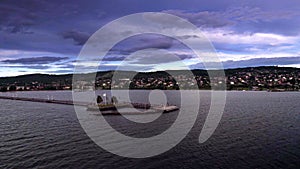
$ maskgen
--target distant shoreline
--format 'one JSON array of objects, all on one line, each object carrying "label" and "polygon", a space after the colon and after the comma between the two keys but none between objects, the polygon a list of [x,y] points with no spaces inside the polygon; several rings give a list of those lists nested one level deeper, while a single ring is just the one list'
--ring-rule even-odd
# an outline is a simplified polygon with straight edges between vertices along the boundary
[{"label": "distant shoreline", "polygon": [[[109,89],[121,90],[129,88],[139,90],[151,90],[155,89],[168,90],[189,90],[194,89],[199,90],[222,89],[226,86],[226,90],[264,91],[268,90],[280,92],[285,91],[300,91],[300,68],[285,68],[273,66],[274,67],[254,67],[246,68],[228,69],[224,70],[225,76],[215,77],[210,77],[207,71],[199,69],[191,70],[192,74],[188,74],[185,70],[160,71],[154,72],[140,72],[118,71],[118,74],[123,75],[117,79],[114,79],[115,71],[100,72],[74,75],[79,77],[73,79],[73,74],[63,75],[53,75],[41,74],[25,75],[16,77],[0,78],[0,92],[13,91],[25,91],[30,90],[36,91],[40,90],[44,91],[65,90],[70,90],[74,89],[81,90],[111,90]],[[135,75],[133,78],[128,75]]]},{"label": "distant shoreline", "polygon": [[[217,90],[199,89],[180,89],[182,90],[161,90],[163,91],[193,91],[191,90],[200,91],[233,91],[250,92],[300,92],[300,90],[289,90],[277,91],[259,90]],[[0,93],[10,93],[27,92],[41,92],[46,91],[50,92],[67,91],[73,91],[71,90],[24,90],[22,91],[9,91],[1,92],[0,90]],[[97,91],[112,91],[109,89],[104,89],[99,90],[91,90],[75,91],[76,92],[80,92]],[[135,91],[139,91],[146,90],[144,91],[155,90],[160,90],[162,89],[130,89],[128,90]],[[112,89],[114,90],[118,90],[123,91],[128,89]]]}]

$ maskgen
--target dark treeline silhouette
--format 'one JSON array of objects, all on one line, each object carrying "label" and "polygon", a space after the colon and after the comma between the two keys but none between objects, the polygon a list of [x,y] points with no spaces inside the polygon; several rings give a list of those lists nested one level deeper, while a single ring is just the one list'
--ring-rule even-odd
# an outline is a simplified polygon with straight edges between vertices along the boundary
[{"label": "dark treeline silhouette", "polygon": [[[186,89],[211,89],[210,78],[206,70],[191,70],[192,74],[187,72],[186,70],[170,70],[168,71],[146,72],[120,71],[116,72],[112,71],[97,72],[96,78],[94,73],[80,74],[76,75],[80,82],[72,83],[73,74],[59,75],[36,74],[11,77],[4,77],[0,78],[0,92],[11,91],[34,90],[69,90],[73,87],[80,90],[91,89],[153,89],[171,90]],[[225,70],[226,78],[226,85],[228,90],[267,90],[274,89],[295,90],[299,90],[300,78],[300,69],[296,68],[292,68],[271,66],[267,66],[263,67],[254,67],[230,69]],[[83,81],[88,77],[92,77],[93,81]]]}]

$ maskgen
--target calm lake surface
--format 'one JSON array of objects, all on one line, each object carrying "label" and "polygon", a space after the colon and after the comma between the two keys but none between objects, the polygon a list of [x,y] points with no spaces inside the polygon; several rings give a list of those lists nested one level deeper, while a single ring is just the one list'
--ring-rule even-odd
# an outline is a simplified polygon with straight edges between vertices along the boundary
[{"label": "calm lake surface", "polygon": [[[300,92],[253,92],[231,91],[227,92],[227,100],[224,113],[218,128],[209,140],[202,144],[197,141],[208,112],[210,104],[210,92],[201,90],[200,112],[194,126],[185,139],[174,148],[160,155],[144,159],[134,159],[121,157],[110,153],[98,146],[90,139],[82,128],[77,117],[73,106],[8,100],[0,100],[1,107],[0,112],[0,168],[173,168],[275,168],[300,168]],[[176,118],[177,112],[163,114],[154,125],[138,124],[130,123],[120,116],[105,116],[106,120],[117,130],[129,136],[138,137],[148,137],[158,134],[169,128]],[[37,91],[30,92],[0,93],[0,95],[41,98],[53,97],[55,99],[68,100],[72,99],[71,91]],[[132,91],[130,95],[133,101],[147,101],[149,91]],[[166,91],[169,103],[177,105],[180,101],[178,97],[178,91]],[[107,140],[112,142],[115,140]]]}]

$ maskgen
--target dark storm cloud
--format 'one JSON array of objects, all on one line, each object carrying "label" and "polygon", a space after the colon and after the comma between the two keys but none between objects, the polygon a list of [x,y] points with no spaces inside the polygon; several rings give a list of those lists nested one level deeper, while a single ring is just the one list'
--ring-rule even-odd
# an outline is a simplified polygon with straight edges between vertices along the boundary
[{"label": "dark storm cloud", "polygon": [[[119,54],[128,55],[134,52],[141,50],[150,48],[163,49],[168,49],[172,47],[173,45],[173,39],[162,35],[154,34],[141,34],[143,35],[139,35],[133,36],[124,40],[120,42],[116,45],[110,50],[109,54]],[[117,57],[114,58],[117,59]]]},{"label": "dark storm cloud", "polygon": [[4,63],[17,64],[29,64],[27,65],[36,64],[47,64],[60,61],[67,59],[69,58],[65,57],[56,57],[48,56],[44,56],[42,57],[38,57],[26,58],[22,58],[11,60],[12,59],[0,61]]},{"label": "dark storm cloud", "polygon": [[181,55],[169,53],[165,54],[161,54],[163,53],[158,51],[153,53],[149,53],[146,55],[139,55],[135,56],[132,60],[129,60],[130,63],[135,64],[142,64],[146,65],[150,64],[160,64],[173,62],[180,61],[187,59],[190,59],[194,57],[190,55],[185,55],[181,54]]},{"label": "dark storm cloud", "polygon": [[117,61],[122,61],[128,58],[127,62],[128,61],[132,61],[130,62],[136,64],[141,64],[146,63],[144,64],[158,63],[156,64],[162,63],[166,63],[175,61],[175,57],[176,57],[181,60],[190,59],[194,57],[190,55],[178,54],[174,54],[174,56],[169,55],[165,55],[151,56],[150,55],[144,56],[140,55],[139,58],[135,58],[134,62],[133,59],[126,55],[118,56],[107,56],[102,59],[102,61],[106,62]]},{"label": "dark storm cloud", "polygon": [[90,36],[90,34],[87,34],[89,33],[73,30],[69,31],[66,31],[62,33],[62,37],[65,39],[72,39],[75,43],[77,45],[82,45],[87,41]]},{"label": "dark storm cloud", "polygon": [[106,56],[101,60],[104,61],[121,61],[125,59],[127,57],[123,55],[124,56]]},{"label": "dark storm cloud", "polygon": [[137,46],[133,47],[128,50],[129,52],[133,52],[136,51],[150,48],[165,49],[170,49],[168,48],[172,47],[172,40],[171,40],[168,38],[143,38],[145,39],[141,39],[138,43],[137,41]]},{"label": "dark storm cloud", "polygon": [[181,60],[189,59],[194,58],[194,56],[185,54],[176,54],[177,57]]}]

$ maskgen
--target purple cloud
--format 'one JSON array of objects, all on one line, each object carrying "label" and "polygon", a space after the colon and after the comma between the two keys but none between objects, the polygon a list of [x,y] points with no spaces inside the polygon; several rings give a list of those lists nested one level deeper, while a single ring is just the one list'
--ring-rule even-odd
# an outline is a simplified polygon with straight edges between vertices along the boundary
[{"label": "purple cloud", "polygon": [[143,35],[139,35],[133,36],[124,40],[120,42],[111,49],[110,53],[113,54],[122,54],[127,55],[136,51],[150,48],[163,49],[168,49],[172,47],[173,45],[173,40],[172,38],[161,35],[153,34],[141,34]]},{"label": "purple cloud", "polygon": [[38,57],[24,58],[20,58],[12,60],[13,59],[4,60],[0,62],[6,63],[15,64],[29,64],[27,65],[36,64],[47,64],[60,61],[61,61],[69,58],[65,57],[56,57],[48,56],[44,56],[42,57]]},{"label": "purple cloud", "polygon": [[88,33],[84,32],[76,31],[77,30],[72,30],[70,31],[66,31],[62,33],[62,37],[65,39],[72,39],[75,43],[77,45],[82,45],[87,41],[90,36]]}]

